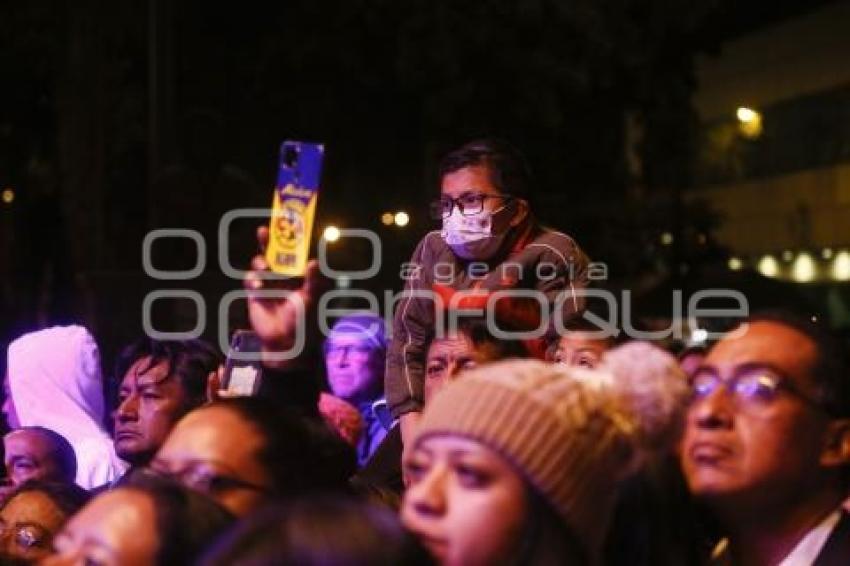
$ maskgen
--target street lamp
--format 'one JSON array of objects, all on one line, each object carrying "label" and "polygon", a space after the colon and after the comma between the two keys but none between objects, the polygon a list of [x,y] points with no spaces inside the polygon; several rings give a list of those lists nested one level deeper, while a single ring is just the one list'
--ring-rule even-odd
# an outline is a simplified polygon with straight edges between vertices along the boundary
[{"label": "street lamp", "polygon": [[792,267],[792,275],[793,279],[799,282],[809,282],[815,279],[816,271],[816,267],[813,259],[810,254],[803,252],[798,255]]},{"label": "street lamp", "polygon": [[753,139],[757,138],[762,132],[762,115],[757,111],[748,107],[742,106],[737,109],[736,114],[739,124],[739,130],[741,134],[748,138]]},{"label": "street lamp", "polygon": [[778,263],[774,257],[770,255],[766,255],[761,258],[757,267],[758,271],[763,275],[767,277],[776,277],[779,272],[779,268]]},{"label": "street lamp", "polygon": [[834,259],[832,270],[833,279],[840,281],[846,281],[850,280],[850,252],[845,250],[837,254]]}]

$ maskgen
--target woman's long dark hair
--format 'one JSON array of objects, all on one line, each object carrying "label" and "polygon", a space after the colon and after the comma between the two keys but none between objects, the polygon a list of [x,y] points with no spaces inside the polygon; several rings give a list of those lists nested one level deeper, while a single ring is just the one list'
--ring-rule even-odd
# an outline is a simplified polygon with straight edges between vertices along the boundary
[{"label": "woman's long dark hair", "polygon": [[527,512],[525,527],[521,535],[515,559],[506,561],[506,563],[515,566],[588,566],[590,562],[583,545],[551,505],[535,490],[529,487],[526,492]]}]

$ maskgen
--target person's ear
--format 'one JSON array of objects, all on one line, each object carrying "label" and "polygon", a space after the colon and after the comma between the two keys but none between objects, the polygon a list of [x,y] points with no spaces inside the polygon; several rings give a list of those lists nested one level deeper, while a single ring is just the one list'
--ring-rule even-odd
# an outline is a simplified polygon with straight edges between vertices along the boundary
[{"label": "person's ear", "polygon": [[512,201],[515,209],[514,213],[510,222],[510,227],[515,227],[521,224],[527,217],[530,212],[530,207],[528,203],[525,199],[517,198]]},{"label": "person's ear", "polygon": [[820,459],[820,464],[825,467],[832,467],[847,466],[850,462],[850,419],[835,419],[829,423],[826,434],[826,441]]}]

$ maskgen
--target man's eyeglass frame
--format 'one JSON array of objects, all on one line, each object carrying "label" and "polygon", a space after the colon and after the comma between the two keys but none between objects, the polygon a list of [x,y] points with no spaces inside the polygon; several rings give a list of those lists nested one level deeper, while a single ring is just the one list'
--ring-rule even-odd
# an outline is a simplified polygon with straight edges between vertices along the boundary
[{"label": "man's eyeglass frame", "polygon": [[515,197],[505,194],[500,194],[496,195],[479,193],[465,193],[456,198],[445,196],[431,202],[429,206],[430,215],[433,219],[438,220],[448,218],[456,206],[463,216],[471,216],[482,212],[484,207],[484,203],[487,199],[494,198],[504,199],[508,202],[512,201]]},{"label": "man's eyeglass frame", "polygon": [[[142,470],[149,474],[174,481],[194,490],[208,495],[234,489],[244,489],[264,493],[270,491],[269,487],[256,484],[227,474],[200,472],[190,465],[181,470],[166,470],[156,467],[148,466]],[[201,477],[204,481],[198,481]]]},{"label": "man's eyeglass frame", "polygon": [[[743,402],[744,405],[767,405],[773,402],[782,390],[815,409],[832,416],[835,412],[827,403],[803,390],[780,371],[768,365],[760,364],[745,364],[737,368],[731,377],[724,379],[716,368],[709,366],[702,366],[696,369],[689,380],[693,402],[706,399],[721,387],[737,401]],[[752,377],[758,373],[762,374],[762,378],[770,377],[770,397],[759,400],[753,392],[750,396],[737,388],[742,379]],[[709,391],[700,394],[696,389],[696,383],[700,377],[707,374],[713,378],[713,385]]]}]

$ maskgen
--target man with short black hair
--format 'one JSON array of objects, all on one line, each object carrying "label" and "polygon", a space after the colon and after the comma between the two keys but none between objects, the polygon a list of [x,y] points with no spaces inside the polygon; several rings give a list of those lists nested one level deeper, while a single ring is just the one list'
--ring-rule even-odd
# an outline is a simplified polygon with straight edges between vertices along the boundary
[{"label": "man with short black hair", "polygon": [[119,403],[113,414],[114,422],[114,442],[117,455],[134,467],[145,466],[158,450],[173,427],[182,416],[205,403],[209,394],[208,390],[220,363],[220,356],[211,346],[202,340],[162,341],[146,337],[127,347],[121,354],[116,366],[116,378],[121,379],[118,393]]},{"label": "man with short black hair", "polygon": [[841,505],[847,496],[850,467],[850,399],[845,354],[833,337],[817,323],[780,313],[752,317],[717,343],[691,377],[694,399],[690,408],[680,457],[690,491],[713,512],[725,537],[715,550],[713,558],[717,563],[756,565],[843,564],[850,562],[850,520]]}]

